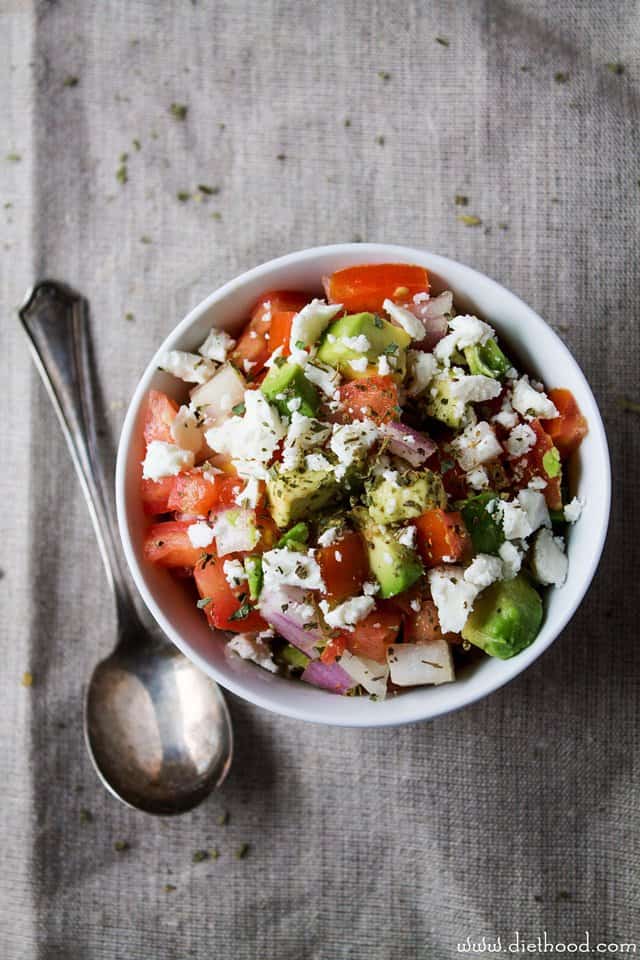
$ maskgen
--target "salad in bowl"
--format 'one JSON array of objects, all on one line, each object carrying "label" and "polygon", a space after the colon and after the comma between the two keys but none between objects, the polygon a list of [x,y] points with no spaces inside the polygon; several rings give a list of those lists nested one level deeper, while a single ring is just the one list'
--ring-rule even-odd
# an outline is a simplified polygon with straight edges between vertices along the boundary
[{"label": "salad in bowl", "polygon": [[338,694],[383,699],[406,688],[455,682],[457,669],[474,656],[514,658],[534,642],[544,618],[542,592],[561,588],[567,575],[566,529],[579,520],[585,502],[568,494],[565,466],[588,432],[588,425],[569,389],[548,389],[518,364],[487,318],[457,311],[451,290],[433,294],[426,268],[403,262],[349,265],[322,279],[324,298],[296,290],[264,290],[237,335],[213,327],[195,353],[171,349],[162,357],[161,368],[183,383],[183,403],[156,389],[147,391],[143,422],[145,453],[140,469],[140,495],[149,523],[142,548],[147,563],[168,568],[184,582],[213,631],[224,631],[229,656],[252,660],[258,667]]}]

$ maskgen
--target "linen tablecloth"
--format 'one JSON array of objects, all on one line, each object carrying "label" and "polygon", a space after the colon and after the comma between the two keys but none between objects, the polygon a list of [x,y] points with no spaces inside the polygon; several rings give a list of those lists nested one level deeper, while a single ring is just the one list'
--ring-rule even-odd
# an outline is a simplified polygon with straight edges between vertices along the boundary
[{"label": "linen tablecloth", "polygon": [[[84,0],[0,2],[2,363],[0,596],[2,629],[0,956],[9,960],[163,960],[194,957],[221,960],[374,960],[454,957],[467,938],[512,957],[515,937],[577,943],[640,943],[638,562],[639,430],[638,356],[640,225],[640,7],[637,2],[490,0],[356,2],[289,0]],[[220,792],[192,814],[167,822],[131,812],[105,793],[93,772],[82,739],[82,693],[93,665],[113,642],[114,614],[85,506],[54,416],[30,360],[14,312],[30,282],[45,275],[64,279],[88,296],[105,416],[104,444],[113,451],[129,397],[148,358],[175,323],[209,291],[246,268],[292,249],[357,238],[415,244],[474,265],[518,293],[560,332],[588,376],[607,422],[615,490],[610,535],[599,574],[578,614],[552,649],[515,682],[467,710],[418,726],[369,732],[308,725],[268,714],[229,696],[238,741],[234,768]],[[216,847],[221,856],[193,863],[194,851]]]}]

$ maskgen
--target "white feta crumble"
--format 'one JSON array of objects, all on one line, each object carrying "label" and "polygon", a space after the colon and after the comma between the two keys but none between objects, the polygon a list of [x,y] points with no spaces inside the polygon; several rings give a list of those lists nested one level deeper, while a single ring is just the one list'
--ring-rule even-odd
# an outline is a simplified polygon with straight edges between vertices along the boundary
[{"label": "white feta crumble", "polygon": [[292,322],[290,341],[290,349],[294,351],[296,343],[302,342],[306,347],[313,345],[319,338],[331,321],[342,309],[342,304],[327,304],[324,300],[314,299],[295,315]]},{"label": "white feta crumble", "polygon": [[536,444],[537,440],[537,436],[534,430],[527,424],[519,424],[512,429],[505,443],[507,451],[511,458],[517,458],[523,456],[531,450]]},{"label": "white feta crumble", "polygon": [[204,357],[221,363],[226,361],[227,355],[237,343],[226,331],[213,328],[203,343],[197,351]]},{"label": "white feta crumble", "polygon": [[483,344],[496,334],[493,328],[473,315],[460,315],[453,318],[449,321],[450,333],[438,342],[434,350],[437,359],[446,366],[450,365],[453,352],[457,350],[461,351],[470,346],[478,344]]},{"label": "white feta crumble", "polygon": [[410,607],[413,612],[419,612],[421,608],[421,602],[419,598],[415,598],[410,601]]},{"label": "white feta crumble", "polygon": [[473,469],[466,474],[466,482],[474,490],[480,491],[488,488],[489,484],[489,477],[486,468],[482,466],[480,466]]},{"label": "white feta crumble", "polygon": [[519,417],[513,410],[511,406],[510,401],[506,401],[503,405],[501,410],[491,418],[493,422],[497,423],[506,429],[510,430],[517,425]]},{"label": "white feta crumble", "polygon": [[353,631],[355,625],[367,616],[375,608],[375,602],[372,596],[352,597],[331,609],[327,600],[321,600],[319,604],[328,626],[334,629],[344,629],[348,631]]},{"label": "white feta crumble", "polygon": [[321,453],[313,453],[305,455],[305,469],[311,471],[327,471],[331,470],[332,466],[331,462]]},{"label": "white feta crumble", "polygon": [[503,565],[502,560],[497,557],[486,554],[478,554],[464,572],[464,579],[468,582],[481,589],[487,588],[493,583],[503,578]]},{"label": "white feta crumble", "polygon": [[539,476],[533,476],[529,481],[527,485],[529,489],[538,490],[542,490],[546,488],[548,484],[546,480]]},{"label": "white feta crumble", "polygon": [[270,357],[266,360],[264,364],[265,368],[269,369],[275,365],[282,355],[283,351],[283,347],[279,345],[272,353]]},{"label": "white feta crumble", "polygon": [[575,496],[564,508],[564,520],[570,523],[575,523],[580,517],[585,506],[585,499]]},{"label": "white feta crumble", "polygon": [[195,454],[199,453],[203,440],[203,435],[200,423],[193,410],[188,406],[182,405],[179,409],[171,425],[171,434],[177,446],[185,450],[190,450]]},{"label": "white feta crumble", "polygon": [[300,408],[302,404],[302,399],[299,397],[293,397],[288,400],[286,404],[289,411],[293,412],[297,412]]},{"label": "white feta crumble", "polygon": [[339,463],[335,471],[336,478],[341,480],[349,466],[353,464],[355,460],[367,453],[379,437],[379,430],[373,422],[365,420],[343,425],[339,424],[333,425],[330,447],[331,451],[337,456]]},{"label": "white feta crumble", "polygon": [[174,476],[193,467],[195,460],[193,451],[183,449],[175,444],[157,440],[152,440],[147,447],[145,458],[142,464],[143,468],[143,478],[156,481],[169,476]]},{"label": "white feta crumble", "polygon": [[359,334],[354,336],[344,336],[340,337],[340,342],[349,349],[357,353],[364,354],[368,352],[371,348],[371,344],[368,338],[363,334]]},{"label": "white feta crumble", "polygon": [[260,534],[256,526],[254,512],[249,510],[232,508],[224,511],[216,516],[213,526],[213,530],[216,542],[217,554],[223,556],[231,553],[254,549],[260,538]]},{"label": "white feta crumble", "polygon": [[389,673],[389,664],[382,664],[368,658],[354,655],[346,649],[341,656],[339,662],[340,666],[359,684],[370,694],[382,700],[386,698],[387,692],[387,681]]},{"label": "white feta crumble", "polygon": [[242,417],[232,416],[219,426],[211,428],[205,432],[205,438],[208,445],[213,451],[229,455],[234,460],[254,460],[263,463],[269,462],[279,442],[286,434],[286,428],[275,408],[267,401],[259,390],[247,390],[244,396],[245,412]]},{"label": "white feta crumble", "polygon": [[464,569],[459,566],[446,567],[440,566],[428,571],[428,578],[431,589],[431,595],[438,611],[440,625],[443,633],[453,632],[458,634],[463,628],[467,619],[473,608],[473,604],[479,591],[477,587],[464,579]]},{"label": "white feta crumble", "polygon": [[498,554],[503,564],[503,579],[508,580],[514,579],[520,571],[522,562],[522,553],[515,544],[506,541],[498,548]]},{"label": "white feta crumble", "polygon": [[532,490],[527,488],[519,492],[517,496],[521,506],[525,511],[533,532],[542,526],[549,527],[551,526],[550,516],[544,495],[540,491]]},{"label": "white feta crumble", "polygon": [[498,380],[481,374],[475,375],[466,375],[460,368],[454,368],[451,379],[450,394],[461,405],[474,402],[481,402],[496,398],[503,388]]},{"label": "white feta crumble", "polygon": [[196,354],[177,350],[172,350],[166,354],[161,365],[166,372],[186,382],[202,384],[209,380],[216,373],[216,364],[209,360]]},{"label": "white feta crumble", "polygon": [[366,356],[361,356],[356,358],[350,359],[348,362],[350,367],[357,372],[363,373],[362,372],[366,371],[368,364],[368,360]]},{"label": "white feta crumble", "polygon": [[330,547],[338,538],[338,528],[335,526],[331,526],[324,531],[318,538],[317,542],[320,547]]},{"label": "white feta crumble", "polygon": [[243,359],[243,367],[245,374],[249,374],[253,368],[253,367],[257,365],[255,361],[251,361],[247,359]]},{"label": "white feta crumble", "polygon": [[322,391],[325,395],[331,399],[335,399],[336,392],[339,386],[340,377],[338,372],[332,368],[319,365],[317,362],[309,362],[305,367],[305,377]]},{"label": "white feta crumble", "polygon": [[187,533],[189,539],[192,545],[196,548],[204,548],[208,546],[213,542],[214,536],[213,528],[206,521],[199,521],[188,526]]},{"label": "white feta crumble", "polygon": [[287,585],[303,587],[310,590],[324,590],[325,586],[318,563],[310,553],[304,553],[283,548],[275,548],[264,553],[262,557],[264,586],[267,590],[274,589]]},{"label": "white feta crumble", "polygon": [[366,581],[368,582],[363,583],[362,591],[365,596],[373,596],[378,593],[380,589],[380,585],[376,582]]},{"label": "white feta crumble", "polygon": [[491,511],[496,513],[502,526],[503,532],[506,540],[521,539],[526,539],[533,531],[527,513],[518,501],[510,501],[499,500],[491,502],[487,505],[487,509],[491,507],[495,508]]},{"label": "white feta crumble", "polygon": [[378,357],[377,366],[377,371],[379,376],[385,376],[391,374],[392,369],[389,364],[388,358],[384,353]]},{"label": "white feta crumble", "polygon": [[253,661],[259,666],[273,673],[278,673],[278,667],[272,658],[271,651],[269,647],[260,636],[256,636],[246,633],[240,633],[233,637],[227,644],[228,648],[236,654],[242,659]]},{"label": "white feta crumble", "polygon": [[415,396],[423,392],[430,384],[436,372],[437,366],[437,362],[433,354],[415,350],[409,350],[407,354],[407,365],[409,377],[407,388],[407,392],[409,396]]},{"label": "white feta crumble", "polygon": [[494,460],[502,454],[502,447],[490,425],[486,421],[482,421],[477,424],[466,428],[462,433],[451,442],[451,447],[462,469],[468,472],[483,464]]},{"label": "white feta crumble", "polygon": [[560,586],[565,582],[568,569],[568,559],[564,551],[564,540],[560,537],[554,537],[550,529],[544,528],[538,532],[531,553],[531,566],[535,577],[543,585],[555,585]]},{"label": "white feta crumble", "polygon": [[400,544],[411,549],[414,549],[416,545],[417,529],[415,525],[409,525],[401,532],[397,539]]},{"label": "white feta crumble", "polygon": [[238,492],[235,497],[235,502],[238,506],[252,509],[256,508],[259,500],[261,491],[260,486],[259,479],[253,476],[249,476],[246,481],[245,487]]},{"label": "white feta crumble", "polygon": [[544,392],[538,391],[531,385],[526,375],[518,380],[513,388],[512,403],[513,407],[522,415],[529,418],[551,419],[559,416],[558,410]]},{"label": "white feta crumble", "polygon": [[247,579],[247,575],[244,566],[239,560],[235,559],[236,560],[226,560],[223,564],[223,572],[229,586],[233,588],[238,586]]},{"label": "white feta crumble", "polygon": [[330,427],[323,424],[317,420],[297,412],[293,412],[283,448],[282,463],[285,470],[295,469],[301,464],[305,451],[322,444],[328,437],[330,433]]},{"label": "white feta crumble", "polygon": [[399,326],[413,339],[419,341],[423,340],[426,332],[425,327],[421,320],[415,316],[412,312],[396,304],[388,298],[383,301],[383,307],[393,322]]}]

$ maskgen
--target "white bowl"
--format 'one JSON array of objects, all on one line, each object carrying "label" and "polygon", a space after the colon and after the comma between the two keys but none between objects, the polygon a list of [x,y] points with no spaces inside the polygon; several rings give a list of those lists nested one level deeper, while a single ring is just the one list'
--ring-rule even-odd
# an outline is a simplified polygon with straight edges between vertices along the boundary
[{"label": "white bowl", "polygon": [[[212,293],[180,322],[148,364],[130,404],[120,438],[116,475],[116,490],[119,527],[129,567],[145,603],[165,634],[197,665],[227,689],[257,705],[287,716],[332,725],[371,727],[400,724],[432,718],[474,702],[511,680],[541,655],[560,634],[584,597],[597,567],[606,536],[610,506],[610,464],[604,428],[594,397],[580,368],[558,336],[530,307],[495,281],[463,264],[417,249],[394,245],[351,243],[310,249],[286,255],[250,270]],[[523,369],[539,377],[549,387],[570,388],[589,424],[589,432],[570,467],[571,491],[587,499],[582,519],[571,529],[568,537],[569,573],[563,588],[550,588],[544,593],[545,618],[538,636],[530,647],[508,661],[487,657],[467,669],[455,682],[435,687],[412,688],[383,702],[334,695],[303,683],[276,676],[225,652],[223,637],[212,632],[185,585],[165,571],[144,561],[143,540],[147,523],[139,496],[140,464],[143,458],[142,411],[148,389],[158,388],[181,400],[185,396],[184,385],[158,370],[162,358],[169,349],[193,350],[202,342],[212,325],[236,332],[245,321],[252,306],[266,290],[299,288],[321,296],[321,277],[347,265],[373,262],[409,262],[427,267],[435,290],[451,288],[457,305],[477,314],[493,324]]]}]

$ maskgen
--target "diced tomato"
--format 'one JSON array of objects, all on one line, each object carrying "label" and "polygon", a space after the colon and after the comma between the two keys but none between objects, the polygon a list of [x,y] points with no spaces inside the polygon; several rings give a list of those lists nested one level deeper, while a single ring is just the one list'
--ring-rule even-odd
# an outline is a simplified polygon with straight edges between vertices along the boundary
[{"label": "diced tomato", "polygon": [[391,376],[381,376],[375,375],[345,383],[340,388],[340,400],[343,410],[343,414],[347,421],[369,419],[379,423],[399,419],[399,405],[398,390],[395,382]]},{"label": "diced tomato", "polygon": [[324,281],[326,293],[330,302],[343,304],[346,311],[352,313],[364,311],[380,312],[385,299],[405,301],[419,292],[429,292],[429,280],[427,272],[424,268],[413,265],[393,263],[389,264],[370,264],[345,268],[334,273]]},{"label": "diced tomato", "polygon": [[290,341],[293,318],[296,316],[296,311],[281,311],[273,315],[271,325],[269,345],[272,352],[281,347],[282,349],[282,356],[289,356],[291,352],[290,347]]},{"label": "diced tomato", "polygon": [[[237,587],[231,587],[224,573],[224,564],[225,560],[242,559],[242,554],[232,554],[218,559],[213,552],[213,548],[209,548],[206,555],[202,557],[203,550],[199,552],[201,557],[195,569],[194,575],[198,592],[202,600],[210,600],[203,608],[209,623],[214,628],[236,632],[254,632],[267,629],[268,625],[257,610],[249,603],[246,582]],[[240,618],[234,618],[240,612]]]},{"label": "diced tomato", "polygon": [[321,570],[327,596],[336,602],[340,602],[361,592],[363,584],[371,574],[365,548],[359,533],[350,530],[329,546],[317,549],[316,558]]},{"label": "diced tomato", "polygon": [[541,421],[542,427],[551,438],[559,452],[562,459],[566,460],[577,450],[588,431],[588,424],[581,412],[572,392],[567,389],[553,389],[548,392],[549,397],[553,402],[561,415],[553,419]]},{"label": "diced tomato", "polygon": [[447,442],[443,440],[439,449],[425,462],[428,468],[441,475],[444,488],[450,500],[461,500],[467,496],[468,486],[465,473],[451,455],[444,448]]},{"label": "diced tomato", "polygon": [[437,508],[426,512],[414,520],[417,530],[417,539],[418,549],[427,567],[434,567],[440,564],[447,558],[458,560],[469,552],[471,541],[460,512],[446,512]]},{"label": "diced tomato", "polygon": [[250,321],[245,327],[232,354],[232,358],[243,370],[245,359],[254,365],[249,372],[252,379],[262,370],[273,349],[270,342],[272,318],[280,312],[297,311],[303,307],[308,299],[305,294],[295,291],[274,291],[264,295],[253,309]]},{"label": "diced tomato", "polygon": [[218,501],[221,484],[217,475],[206,475],[202,469],[193,469],[173,478],[173,488],[168,503],[169,509],[179,512],[205,516],[215,507]]},{"label": "diced tomato", "polygon": [[325,663],[333,663],[336,659],[338,657],[342,655],[346,647],[345,641],[344,637],[336,637],[338,638],[333,638],[328,641],[320,656],[321,661]]},{"label": "diced tomato", "polygon": [[193,546],[186,531],[191,524],[181,521],[167,521],[155,524],[149,529],[146,535],[144,545],[144,554],[150,562],[168,567],[194,567],[203,553],[202,548],[197,548]]},{"label": "diced tomato", "polygon": [[546,485],[543,491],[548,507],[554,510],[560,509],[562,505],[561,486],[561,473],[554,477],[549,476],[544,465],[544,456],[555,449],[553,441],[543,428],[539,420],[532,420],[529,425],[535,431],[537,439],[535,445],[522,457],[511,462],[512,479],[516,489],[521,489],[527,486],[530,480],[535,477],[540,477],[546,481]]},{"label": "diced tomato", "polygon": [[145,442],[148,444],[154,440],[169,442],[174,442],[171,432],[171,425],[178,411],[178,406],[169,396],[162,392],[155,390],[150,390],[147,396],[143,430]]},{"label": "diced tomato", "polygon": [[402,621],[402,615],[397,611],[389,609],[375,609],[365,618],[355,625],[354,630],[342,635],[346,647],[353,655],[365,657],[380,662],[385,662],[387,647],[396,641]]},{"label": "diced tomato", "polygon": [[412,610],[404,617],[404,640],[409,643],[416,643],[427,642],[442,639],[442,634],[437,609],[433,600],[424,600],[418,612]]},{"label": "diced tomato", "polygon": [[143,504],[145,513],[153,516],[168,512],[173,509],[169,505],[169,499],[177,477],[169,476],[156,481],[149,479],[141,479],[141,497]]}]

